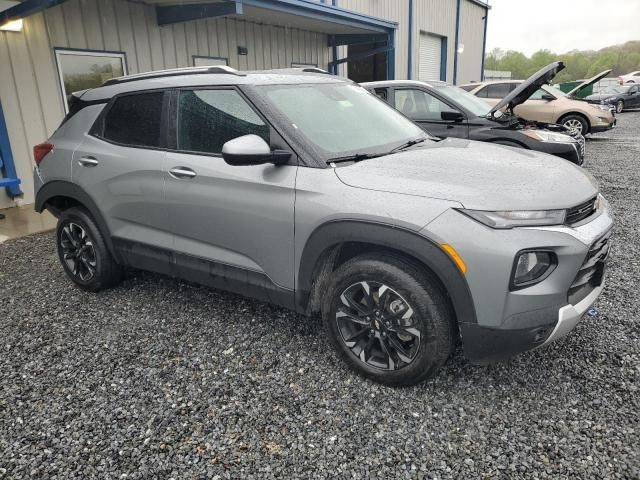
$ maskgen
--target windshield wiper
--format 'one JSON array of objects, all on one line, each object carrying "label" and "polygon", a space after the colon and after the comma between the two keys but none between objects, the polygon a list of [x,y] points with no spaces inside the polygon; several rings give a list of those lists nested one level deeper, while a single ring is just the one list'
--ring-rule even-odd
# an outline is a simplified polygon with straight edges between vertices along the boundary
[{"label": "windshield wiper", "polygon": [[398,152],[417,144],[427,141],[427,137],[422,137],[420,138],[419,138],[408,141],[393,149],[388,153],[391,153],[389,154]]},{"label": "windshield wiper", "polygon": [[379,157],[383,155],[379,153],[357,153],[355,154],[338,157],[328,159],[327,162],[329,164],[333,163],[356,162],[360,161]]}]

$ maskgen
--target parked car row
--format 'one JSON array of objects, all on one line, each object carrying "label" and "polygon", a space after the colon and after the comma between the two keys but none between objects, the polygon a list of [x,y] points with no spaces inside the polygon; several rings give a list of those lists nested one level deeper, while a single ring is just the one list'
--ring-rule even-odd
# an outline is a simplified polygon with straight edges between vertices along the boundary
[{"label": "parked car row", "polygon": [[[34,147],[36,211],[48,210],[59,218],[55,239],[61,265],[67,276],[82,290],[97,291],[119,284],[125,267],[149,270],[258,298],[309,315],[321,315],[331,344],[350,367],[365,376],[389,385],[412,385],[434,375],[461,342],[467,359],[479,363],[490,362],[548,344],[569,333],[602,292],[613,219],[594,179],[575,164],[583,159],[579,151],[567,161],[533,150],[562,153],[554,144],[581,145],[579,137],[563,134],[563,127],[522,123],[512,113],[560,67],[550,67],[536,79],[521,83],[491,109],[461,89],[410,83],[366,86],[384,98],[384,103],[353,82],[307,69],[241,73],[223,66],[154,72],[109,80],[101,87],[75,94],[69,113],[60,128],[44,143]],[[423,128],[455,133],[463,138],[434,138],[393,107],[421,122]],[[514,142],[532,150],[490,144]]]}]

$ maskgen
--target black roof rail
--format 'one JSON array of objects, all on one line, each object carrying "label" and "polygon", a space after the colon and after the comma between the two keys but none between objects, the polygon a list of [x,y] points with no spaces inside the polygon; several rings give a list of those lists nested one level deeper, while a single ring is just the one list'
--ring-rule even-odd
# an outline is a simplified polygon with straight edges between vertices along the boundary
[{"label": "black roof rail", "polygon": [[148,72],[137,74],[124,76],[113,78],[105,82],[102,86],[107,86],[141,80],[176,76],[200,74],[229,74],[239,76],[246,76],[246,74],[227,66],[219,65],[220,66],[200,67],[192,67],[171,69]]},{"label": "black roof rail", "polygon": [[323,69],[316,67],[306,67],[302,69],[303,72],[308,73],[314,73],[329,74],[329,72]]}]

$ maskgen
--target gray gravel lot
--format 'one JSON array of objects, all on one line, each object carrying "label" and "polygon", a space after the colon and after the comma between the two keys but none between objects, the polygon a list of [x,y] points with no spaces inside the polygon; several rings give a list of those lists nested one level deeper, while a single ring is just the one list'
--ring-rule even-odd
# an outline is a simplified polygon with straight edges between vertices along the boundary
[{"label": "gray gravel lot", "polygon": [[521,355],[506,363],[485,367],[470,365],[459,353],[435,380],[414,388],[392,389],[366,381],[346,370],[328,346],[319,323],[275,307],[151,274],[133,273],[119,288],[98,294],[85,293],[73,287],[58,264],[52,233],[0,244],[0,478],[401,478],[551,478],[555,479],[640,478],[640,322],[640,260],[640,112],[619,115],[619,128],[588,142],[588,170],[594,174],[618,215],[606,290],[597,304],[597,315],[585,318],[571,335],[546,349]]}]

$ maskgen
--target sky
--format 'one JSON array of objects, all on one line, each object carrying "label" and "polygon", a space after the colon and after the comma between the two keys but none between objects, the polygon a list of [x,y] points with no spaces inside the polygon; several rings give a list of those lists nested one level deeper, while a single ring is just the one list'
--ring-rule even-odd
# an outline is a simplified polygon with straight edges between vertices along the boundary
[{"label": "sky", "polygon": [[548,49],[555,53],[565,53],[572,50],[594,50],[632,40],[640,40],[640,0],[489,0],[490,6],[487,39],[487,51],[497,48],[520,51],[529,56],[539,49]]}]

